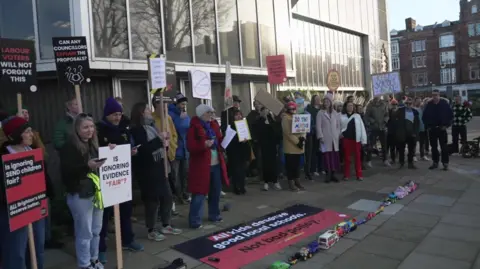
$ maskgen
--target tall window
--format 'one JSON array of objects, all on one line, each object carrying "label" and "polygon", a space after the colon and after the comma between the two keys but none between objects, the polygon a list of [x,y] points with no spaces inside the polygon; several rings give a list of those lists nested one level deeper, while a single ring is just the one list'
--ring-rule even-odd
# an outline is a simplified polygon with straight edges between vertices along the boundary
[{"label": "tall window", "polygon": [[474,57],[479,57],[480,55],[480,42],[476,41],[478,42],[470,42],[469,45],[469,56],[473,58]]},{"label": "tall window", "polygon": [[237,0],[238,7],[242,41],[243,64],[246,66],[259,66],[259,48],[257,24],[256,0]]},{"label": "tall window", "polygon": [[399,70],[400,68],[400,60],[398,56],[392,56],[392,69],[395,70]]},{"label": "tall window", "polygon": [[441,84],[445,84],[456,83],[456,68],[443,68],[441,69],[440,70],[440,80]]},{"label": "tall window", "polygon": [[262,66],[266,67],[266,56],[272,55],[276,55],[275,34],[275,20],[274,15],[273,0],[257,0],[258,13],[258,23],[260,31],[261,48],[262,58]]},{"label": "tall window", "polygon": [[164,5],[163,12],[164,10],[165,30],[166,52],[167,59],[171,61],[188,62],[192,62],[192,49],[190,19],[189,0],[163,0]]},{"label": "tall window", "polygon": [[289,0],[274,0],[275,18],[276,35],[277,53],[285,55],[287,69],[293,69],[292,60],[292,33],[290,25]]},{"label": "tall window", "polygon": [[52,37],[65,36],[71,36],[70,10],[69,5],[69,1],[57,0],[37,0],[37,12],[38,24],[39,38],[40,58],[45,59],[54,59],[52,43]]},{"label": "tall window", "polygon": [[422,68],[426,67],[426,55],[420,55],[412,57],[412,67],[415,68]]},{"label": "tall window", "polygon": [[471,10],[471,12],[472,14],[477,13],[477,6],[476,5],[472,5]]},{"label": "tall window", "polygon": [[130,22],[132,45],[132,55],[133,59],[144,60],[149,53],[163,53],[162,48],[163,44],[162,39],[162,19],[161,14],[160,1],[130,0],[129,2],[130,16]]},{"label": "tall window", "polygon": [[472,80],[476,80],[480,79],[480,69],[479,64],[475,63],[471,63],[470,65],[469,63],[469,79]]},{"label": "tall window", "polygon": [[399,42],[397,41],[392,41],[391,46],[391,54],[399,54]]},{"label": "tall window", "polygon": [[411,44],[412,48],[412,52],[416,52],[425,51],[426,49],[426,41],[424,40],[415,40],[417,41],[412,41]]},{"label": "tall window", "polygon": [[467,27],[468,29],[468,34],[470,37],[475,36],[475,24],[473,23],[469,23]]},{"label": "tall window", "polygon": [[[32,0],[0,0],[0,36],[4,38],[19,39],[25,39],[34,40],[35,38],[33,15]],[[50,41],[51,44],[51,38]]]},{"label": "tall window", "polygon": [[427,72],[422,72],[418,73],[413,73],[412,76],[412,82],[413,86],[425,86],[429,84],[428,81],[428,77]]},{"label": "tall window", "polygon": [[215,4],[214,0],[192,0],[192,12],[194,35],[193,33],[195,48],[195,58],[197,63],[205,63],[216,64],[218,63],[216,31],[215,10]]},{"label": "tall window", "polygon": [[99,0],[92,0],[92,10],[95,51],[95,56],[109,58],[120,58],[127,59],[129,58],[127,21],[126,0],[113,0],[109,1]]},{"label": "tall window", "polygon": [[240,66],[240,53],[239,40],[238,23],[236,0],[217,0],[218,27],[219,33],[221,60],[224,65],[226,61],[230,61],[230,64]]},{"label": "tall window", "polygon": [[448,35],[443,35],[439,37],[439,47],[442,48],[455,46],[455,39],[453,34],[446,34]]},{"label": "tall window", "polygon": [[456,60],[456,58],[455,51],[445,51],[440,53],[440,65],[444,66],[445,65],[451,64],[455,64]]}]

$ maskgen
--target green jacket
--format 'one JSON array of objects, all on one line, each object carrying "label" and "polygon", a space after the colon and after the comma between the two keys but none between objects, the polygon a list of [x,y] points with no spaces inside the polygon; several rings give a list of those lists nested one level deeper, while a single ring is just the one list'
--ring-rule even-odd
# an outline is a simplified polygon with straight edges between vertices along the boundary
[{"label": "green jacket", "polygon": [[68,139],[69,136],[72,130],[73,119],[70,115],[66,115],[65,117],[56,124],[54,134],[53,141],[55,149],[60,150]]}]

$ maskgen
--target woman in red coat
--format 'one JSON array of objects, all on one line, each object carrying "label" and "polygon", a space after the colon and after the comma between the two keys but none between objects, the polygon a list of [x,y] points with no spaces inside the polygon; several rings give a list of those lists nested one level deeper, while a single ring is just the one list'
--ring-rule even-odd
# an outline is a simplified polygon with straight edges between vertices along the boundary
[{"label": "woman in red coat", "polygon": [[227,187],[229,184],[226,166],[221,147],[222,137],[218,123],[212,119],[214,109],[208,105],[200,104],[196,109],[196,113],[197,117],[192,117],[187,136],[187,148],[190,154],[189,163],[188,190],[192,194],[190,206],[189,219],[189,226],[194,229],[202,227],[203,206],[206,197],[208,194],[208,219],[213,222],[218,222],[222,221],[219,205],[222,186],[222,181]]}]

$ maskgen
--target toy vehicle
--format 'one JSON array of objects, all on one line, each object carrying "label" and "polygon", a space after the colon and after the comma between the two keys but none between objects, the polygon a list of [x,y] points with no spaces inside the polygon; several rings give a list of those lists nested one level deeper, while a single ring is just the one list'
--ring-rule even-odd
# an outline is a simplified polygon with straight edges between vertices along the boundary
[{"label": "toy vehicle", "polygon": [[305,261],[313,256],[313,255],[314,254],[310,253],[309,248],[305,247],[303,247],[295,254],[296,256],[299,255],[299,259],[303,260],[304,261]]},{"label": "toy vehicle", "polygon": [[384,211],[384,206],[383,205],[379,207],[375,213],[375,216],[379,214]]},{"label": "toy vehicle", "polygon": [[291,265],[295,265],[298,261],[298,257],[297,259],[296,255],[294,255],[289,258],[289,264]]},{"label": "toy vehicle", "polygon": [[396,202],[398,198],[394,192],[392,192],[392,194],[391,192],[385,200],[386,201],[391,203],[395,203]]},{"label": "toy vehicle", "polygon": [[346,234],[345,230],[341,227],[335,227],[335,229],[337,236],[342,237]]},{"label": "toy vehicle", "polygon": [[[333,245],[339,241],[339,237],[338,232],[339,231],[329,230],[327,231],[318,237],[318,241],[319,247],[326,250],[333,246]],[[342,231],[343,233],[343,228]]]},{"label": "toy vehicle", "polygon": [[409,188],[410,192],[412,192],[416,190],[418,186],[419,185],[414,182],[415,181],[410,181],[405,185]]},{"label": "toy vehicle", "polygon": [[406,187],[399,186],[395,191],[395,195],[396,195],[398,199],[402,199],[409,194],[410,190],[410,188],[408,186]]},{"label": "toy vehicle", "polygon": [[273,263],[270,267],[270,269],[288,269],[292,266],[289,264],[281,261],[277,261]]},{"label": "toy vehicle", "polygon": [[366,223],[367,221],[368,220],[364,218],[364,219],[359,220],[355,222],[355,225],[358,226]]},{"label": "toy vehicle", "polygon": [[375,212],[372,212],[368,213],[366,220],[367,218],[367,222],[368,221],[375,217],[376,215],[376,213]]},{"label": "toy vehicle", "polygon": [[349,225],[349,231],[347,232],[352,232],[352,231],[356,230],[357,227],[356,223],[356,219],[354,218],[352,219],[348,221],[347,220],[348,227]]},{"label": "toy vehicle", "polygon": [[316,240],[314,241],[309,244],[308,245],[309,252],[312,254],[317,253],[319,250],[319,246],[320,248],[318,240]]}]

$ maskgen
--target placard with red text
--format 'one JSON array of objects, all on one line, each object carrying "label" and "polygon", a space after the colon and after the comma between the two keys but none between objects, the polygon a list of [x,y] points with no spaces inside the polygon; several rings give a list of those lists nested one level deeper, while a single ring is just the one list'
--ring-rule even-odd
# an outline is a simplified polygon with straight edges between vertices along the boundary
[{"label": "placard with red text", "polygon": [[100,168],[100,177],[101,191],[103,199],[104,207],[107,207],[132,200],[132,188],[131,165],[131,145],[117,145],[113,150],[108,147],[103,147],[99,148],[99,159],[105,158],[107,159],[104,164]]}]

